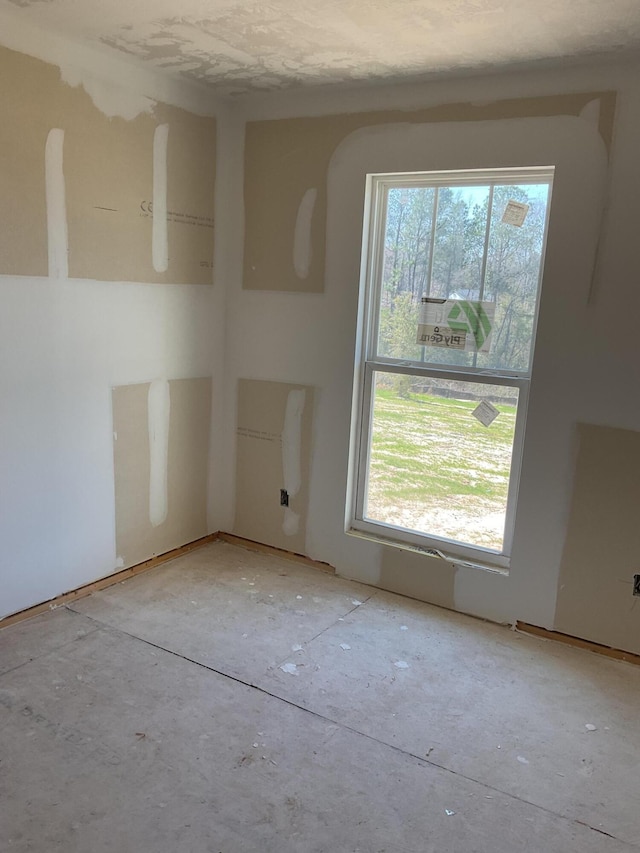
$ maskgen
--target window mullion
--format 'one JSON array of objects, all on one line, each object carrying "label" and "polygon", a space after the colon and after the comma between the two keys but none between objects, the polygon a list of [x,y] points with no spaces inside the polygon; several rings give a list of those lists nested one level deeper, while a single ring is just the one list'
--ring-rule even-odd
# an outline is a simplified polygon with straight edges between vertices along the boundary
[{"label": "window mullion", "polygon": [[[482,302],[484,297],[486,272],[488,260],[488,254],[490,238],[492,218],[493,202],[495,185],[492,183],[490,186],[488,201],[487,215],[483,253],[482,263],[480,277],[480,284],[478,301]],[[477,367],[478,353],[474,351],[473,358],[473,367]]]},{"label": "window mullion", "polygon": [[395,363],[372,360],[367,360],[366,369],[373,372],[389,373],[421,377],[429,377],[493,385],[497,384],[521,387],[530,381],[526,374],[489,373],[483,370],[473,370],[469,368],[462,368],[454,370],[445,369],[428,365]]},{"label": "window mullion", "polygon": [[427,286],[425,296],[429,297],[431,290],[431,282],[433,269],[436,232],[436,227],[438,211],[440,187],[436,186],[435,188],[433,209],[432,216],[432,224],[430,240],[429,257],[426,282]]},{"label": "window mullion", "polygon": [[484,244],[483,256],[480,280],[479,301],[483,300],[485,288],[485,283],[488,255],[492,218],[493,202],[495,185],[491,184],[489,193],[488,204],[487,219]]}]

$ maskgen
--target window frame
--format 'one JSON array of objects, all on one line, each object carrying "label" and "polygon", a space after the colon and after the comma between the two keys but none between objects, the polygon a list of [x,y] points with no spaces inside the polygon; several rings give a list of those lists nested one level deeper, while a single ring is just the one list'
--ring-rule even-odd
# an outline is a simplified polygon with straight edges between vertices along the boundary
[{"label": "window frame", "polygon": [[[510,564],[525,436],[531,376],[533,367],[554,176],[554,166],[397,173],[370,173],[366,177],[356,360],[350,466],[347,532],[384,541],[397,546],[429,551],[454,562],[506,571]],[[388,192],[390,188],[482,185],[500,186],[545,183],[549,185],[528,364],[527,370],[490,369],[474,366],[449,366],[436,362],[394,358],[377,355]],[[389,374],[419,376],[518,388],[518,400],[506,508],[503,548],[499,551],[365,518],[364,511],[368,487],[373,411],[373,391],[376,372]]]}]

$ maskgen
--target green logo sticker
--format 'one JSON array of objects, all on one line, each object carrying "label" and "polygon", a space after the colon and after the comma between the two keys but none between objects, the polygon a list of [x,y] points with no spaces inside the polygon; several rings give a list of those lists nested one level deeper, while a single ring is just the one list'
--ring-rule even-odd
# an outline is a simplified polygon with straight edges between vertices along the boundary
[{"label": "green logo sticker", "polygon": [[454,303],[448,314],[448,326],[455,331],[464,332],[470,332],[474,337],[476,348],[480,352],[490,335],[492,327],[491,321],[484,307],[482,302],[472,302],[465,300],[459,300]]}]

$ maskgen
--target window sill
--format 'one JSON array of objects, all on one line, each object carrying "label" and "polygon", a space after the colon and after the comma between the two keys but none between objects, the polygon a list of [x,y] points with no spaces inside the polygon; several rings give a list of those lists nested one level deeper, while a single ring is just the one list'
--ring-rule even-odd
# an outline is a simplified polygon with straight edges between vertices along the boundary
[{"label": "window sill", "polygon": [[492,563],[454,555],[433,546],[425,545],[423,546],[384,536],[380,534],[352,527],[345,530],[346,534],[369,542],[419,554],[435,560],[441,560],[456,568],[468,568],[480,570],[505,577],[509,577],[510,571],[509,566],[499,566]]}]

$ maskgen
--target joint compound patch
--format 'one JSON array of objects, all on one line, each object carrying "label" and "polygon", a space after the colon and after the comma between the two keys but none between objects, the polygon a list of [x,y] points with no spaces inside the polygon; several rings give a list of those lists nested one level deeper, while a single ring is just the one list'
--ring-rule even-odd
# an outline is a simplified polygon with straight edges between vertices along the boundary
[{"label": "joint compound patch", "polygon": [[306,191],[300,203],[297,214],[294,234],[293,263],[297,277],[303,280],[307,278],[309,274],[312,256],[312,220],[317,197],[317,189],[311,188]]},{"label": "joint compound patch", "polygon": [[66,203],[66,192],[63,166],[65,130],[58,128],[53,128],[48,132],[45,149],[45,180],[47,223],[48,243],[48,269],[49,277],[59,279],[68,279],[68,229]]}]

